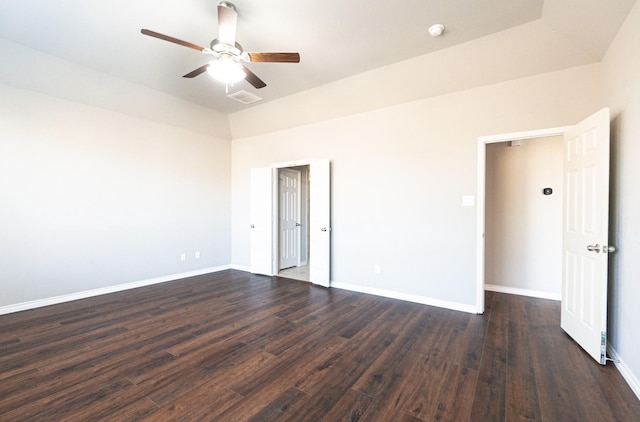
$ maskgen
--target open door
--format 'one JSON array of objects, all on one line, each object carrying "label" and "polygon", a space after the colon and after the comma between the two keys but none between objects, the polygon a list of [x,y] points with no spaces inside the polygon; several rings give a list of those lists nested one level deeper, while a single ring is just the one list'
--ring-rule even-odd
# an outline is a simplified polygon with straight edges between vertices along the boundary
[{"label": "open door", "polygon": [[309,269],[310,281],[314,284],[320,285],[326,287],[330,287],[330,235],[331,231],[330,220],[330,164],[329,160],[315,160],[310,165],[310,252]]},{"label": "open door", "polygon": [[607,291],[608,253],[616,249],[608,245],[609,151],[609,109],[605,108],[565,132],[564,145],[564,186],[565,204],[563,212],[563,261],[561,327],[588,353],[601,364],[606,364],[607,316]]},{"label": "open door", "polygon": [[272,261],[273,245],[273,223],[272,219],[273,211],[273,194],[272,190],[273,182],[273,169],[269,168],[252,168],[251,170],[250,229],[250,269],[252,273],[267,275],[273,275]]}]

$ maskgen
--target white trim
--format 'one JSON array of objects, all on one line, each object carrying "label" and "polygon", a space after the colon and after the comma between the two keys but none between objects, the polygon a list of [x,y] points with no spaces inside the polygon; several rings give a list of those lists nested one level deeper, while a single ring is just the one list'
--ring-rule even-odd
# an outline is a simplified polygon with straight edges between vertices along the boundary
[{"label": "white trim", "polygon": [[421,304],[470,313],[477,313],[477,309],[475,305],[469,305],[456,302],[447,301],[409,294],[383,289],[374,288],[348,283],[344,283],[333,281],[331,283],[331,287],[379,296],[407,301]]},{"label": "white trim", "polygon": [[561,127],[549,128],[545,129],[499,134],[495,135],[481,136],[478,138],[479,142],[486,144],[508,141],[532,139],[553,136],[563,135],[571,126],[563,126]]},{"label": "white trim", "polygon": [[300,160],[287,162],[277,163],[273,163],[269,166],[272,168],[278,168],[276,169],[293,167],[306,166],[311,165],[314,161],[318,161],[315,159],[306,159],[304,160]]},{"label": "white trim", "polygon": [[485,267],[485,211],[486,155],[486,144],[517,140],[530,139],[562,135],[571,127],[569,126],[559,127],[510,133],[484,136],[478,137],[477,160],[477,222],[476,245],[476,313],[484,313]]},{"label": "white trim", "polygon": [[484,293],[485,261],[485,244],[484,240],[485,232],[485,195],[486,161],[486,146],[484,142],[480,141],[478,142],[477,157],[478,155],[477,175],[477,219],[476,227],[477,225],[476,267],[476,312],[480,314],[484,313],[485,301]]},{"label": "white trim", "polygon": [[609,342],[607,346],[609,356],[614,360],[614,362],[616,367],[630,387],[637,397],[640,399],[640,381],[620,357],[617,352]]},{"label": "white trim", "polygon": [[242,271],[246,272],[251,273],[251,267],[249,266],[233,264],[230,264],[229,267],[231,269]]},{"label": "white trim", "polygon": [[488,284],[484,285],[486,291],[491,291],[495,292],[511,294],[531,297],[561,301],[561,294],[557,293],[535,290],[523,289],[519,288]]},{"label": "white trim", "polygon": [[281,213],[280,207],[281,197],[280,170],[287,170],[296,174],[297,182],[297,186],[296,184],[298,201],[297,208],[297,223],[298,227],[297,234],[297,242],[298,246],[296,266],[300,266],[301,262],[300,258],[301,246],[300,242],[302,229],[300,224],[301,218],[301,182],[302,170],[296,170],[290,167],[286,167],[284,168],[278,168],[277,173],[274,178],[275,182],[273,188],[275,193],[274,198],[275,207],[273,219],[276,226],[274,233],[274,251],[276,251],[273,266],[274,264],[273,274],[277,275],[282,268],[280,268],[283,249],[280,247],[281,231],[280,223]]},{"label": "white trim", "polygon": [[224,265],[226,266],[213,267],[175,274],[121,284],[95,289],[58,296],[46,298],[4,306],[0,307],[0,315],[23,311],[62,303],[126,290],[152,285],[215,272],[231,269],[231,265]]}]

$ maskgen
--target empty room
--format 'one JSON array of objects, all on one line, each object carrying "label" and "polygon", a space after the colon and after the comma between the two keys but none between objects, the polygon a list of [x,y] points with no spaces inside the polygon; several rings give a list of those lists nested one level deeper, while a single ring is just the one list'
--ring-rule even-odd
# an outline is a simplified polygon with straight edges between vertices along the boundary
[{"label": "empty room", "polygon": [[640,421],[640,289],[637,259],[640,254],[640,189],[640,4],[634,0],[585,0],[327,1],[189,0],[180,2],[69,0],[0,0],[0,421],[273,421]]}]

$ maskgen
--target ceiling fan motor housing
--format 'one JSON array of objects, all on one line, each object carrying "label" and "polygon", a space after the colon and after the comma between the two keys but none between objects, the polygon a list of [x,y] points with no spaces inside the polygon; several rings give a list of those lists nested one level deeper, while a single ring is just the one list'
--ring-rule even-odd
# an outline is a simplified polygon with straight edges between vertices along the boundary
[{"label": "ceiling fan motor housing", "polygon": [[234,46],[220,42],[221,41],[218,39],[211,40],[210,49],[216,53],[225,53],[230,54],[234,56],[239,56],[243,53],[243,49],[241,45],[236,41]]},{"label": "ceiling fan motor housing", "polygon": [[218,6],[220,6],[228,8],[234,10],[232,11],[236,11],[236,10],[235,6],[231,3],[226,1],[220,1],[218,4]]}]

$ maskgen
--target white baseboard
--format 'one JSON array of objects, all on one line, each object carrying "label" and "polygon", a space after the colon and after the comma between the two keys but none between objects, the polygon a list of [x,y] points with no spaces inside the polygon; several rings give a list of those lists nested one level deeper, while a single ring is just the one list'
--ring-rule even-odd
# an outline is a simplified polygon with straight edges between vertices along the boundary
[{"label": "white baseboard", "polygon": [[531,290],[497,285],[485,284],[485,290],[488,291],[526,296],[538,298],[549,299],[559,301],[561,300],[561,294],[557,293],[548,292],[535,290]]},{"label": "white baseboard", "polygon": [[[231,269],[247,272],[251,272],[250,267],[233,264],[208,268],[187,272],[175,274],[111,286],[26,302],[19,303],[0,307],[0,315],[22,311],[110,293],[196,276]],[[479,313],[476,306],[415,295],[398,292],[390,290],[374,288],[355,284],[332,281],[331,287],[396,299],[433,306],[470,313]],[[485,290],[543,298],[556,300],[560,300],[560,296],[545,292],[490,285],[485,285]]]},{"label": "white baseboard", "polygon": [[607,344],[607,351],[609,355],[614,361],[616,367],[628,384],[639,400],[640,398],[640,381],[636,375],[630,371],[628,367],[620,357],[616,351],[611,345],[612,344]]},{"label": "white baseboard", "polygon": [[58,296],[4,306],[0,307],[0,315],[12,313],[57,304],[121,291],[180,279],[231,269],[230,264],[225,266],[213,267],[187,272],[169,275],[143,280],[84,291]]},{"label": "white baseboard", "polygon": [[474,305],[470,305],[426,297],[403,293],[394,291],[363,286],[354,284],[331,281],[331,287],[379,296],[407,301],[427,305],[475,314],[478,313],[477,307]]}]

